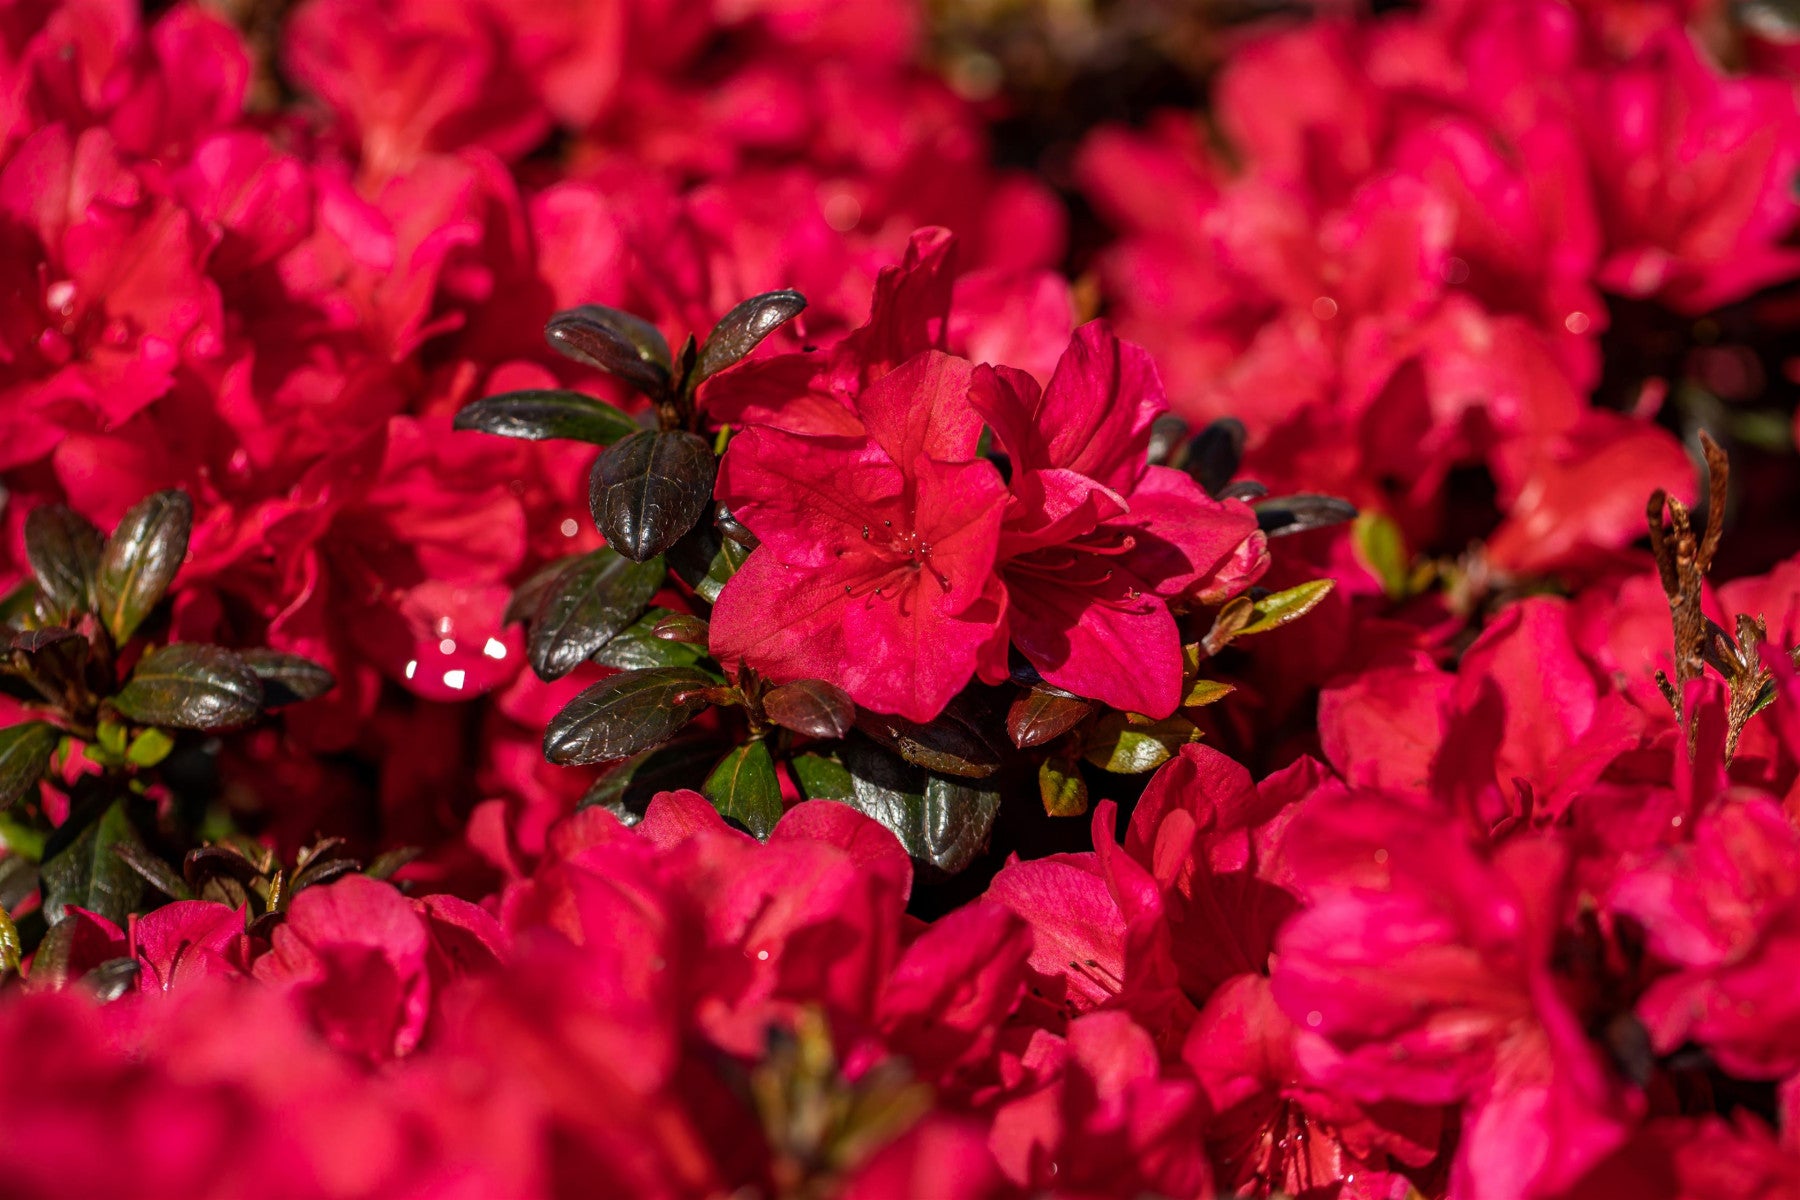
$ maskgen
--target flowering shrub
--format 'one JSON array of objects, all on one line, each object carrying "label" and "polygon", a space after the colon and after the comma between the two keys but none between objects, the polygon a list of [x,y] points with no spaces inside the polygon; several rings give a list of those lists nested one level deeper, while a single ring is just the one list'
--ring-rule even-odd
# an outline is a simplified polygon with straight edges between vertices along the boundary
[{"label": "flowering shrub", "polygon": [[1129,22],[1096,5],[1068,39],[1037,9],[910,1],[0,5],[0,1147],[7,1196],[1303,1197],[1304,1200],[1800,1197],[1800,544],[1791,362],[1800,293],[1800,36],[1775,9],[1687,0],[1457,0],[1210,30],[1194,13],[1149,36],[1167,63],[1202,65],[1095,123],[1087,103],[1032,109],[1057,76],[1131,61]]}]

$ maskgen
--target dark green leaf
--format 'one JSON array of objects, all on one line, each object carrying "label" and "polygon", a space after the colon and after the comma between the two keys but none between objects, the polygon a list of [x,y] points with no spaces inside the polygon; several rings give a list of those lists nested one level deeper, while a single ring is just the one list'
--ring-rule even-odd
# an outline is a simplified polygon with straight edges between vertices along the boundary
[{"label": "dark green leaf", "polygon": [[175,578],[186,554],[193,517],[193,504],[184,492],[170,490],[155,493],[129,509],[104,546],[95,576],[95,600],[101,620],[117,644],[123,644],[149,614]]},{"label": "dark green leaf", "polygon": [[715,681],[704,672],[694,668],[671,667],[624,672],[583,691],[551,720],[544,737],[544,752],[549,761],[562,765],[578,765],[618,759],[667,741],[709,703],[703,694]]},{"label": "dark green leaf", "polygon": [[388,880],[399,870],[419,857],[424,852],[420,846],[403,846],[381,853],[362,871],[366,875],[377,880]]},{"label": "dark green leaf", "polygon": [[193,893],[184,880],[164,861],[135,839],[114,844],[111,852],[153,887],[173,900],[193,899]]},{"label": "dark green leaf", "polygon": [[590,305],[556,314],[546,326],[546,336],[551,346],[567,356],[613,374],[641,392],[654,398],[666,394],[671,373],[667,342],[652,325],[632,315],[598,305]]},{"label": "dark green leaf", "polygon": [[112,700],[115,707],[126,716],[142,724],[214,732],[237,728],[253,720],[261,710],[264,686],[252,669],[237,655],[218,646],[179,643],[147,652],[123,690]]},{"label": "dark green leaf", "polygon": [[1238,471],[1246,439],[1246,427],[1234,418],[1223,418],[1211,422],[1189,444],[1186,466],[1187,471],[1210,496],[1218,497]]},{"label": "dark green leaf", "polygon": [[672,547],[666,557],[672,569],[703,599],[715,603],[725,584],[749,556],[750,550],[735,540],[723,537],[711,522],[704,520]]},{"label": "dark green leaf", "polygon": [[843,765],[851,777],[853,794],[847,802],[894,833],[926,875],[952,875],[966,868],[985,849],[1000,806],[1000,793],[908,765],[878,746],[856,739],[845,744],[841,752]]},{"label": "dark green leaf", "polygon": [[135,984],[140,968],[139,960],[134,957],[122,956],[106,960],[88,971],[80,979],[80,984],[91,992],[95,1000],[102,1004],[110,1003],[124,996]]},{"label": "dark green leaf", "polygon": [[1288,535],[1338,524],[1355,519],[1358,511],[1349,501],[1330,496],[1311,494],[1297,494],[1258,502],[1254,506],[1260,528],[1271,537]]},{"label": "dark green leaf", "polygon": [[835,739],[847,734],[856,721],[856,709],[851,697],[840,687],[823,680],[800,680],[774,688],[763,697],[763,709],[769,720],[780,726],[812,737]]},{"label": "dark green leaf", "polygon": [[754,296],[739,303],[717,323],[700,349],[689,387],[694,387],[712,375],[738,362],[779,326],[800,313],[806,306],[806,299],[798,291],[782,290]]},{"label": "dark green leaf", "polygon": [[808,799],[826,799],[850,801],[855,797],[855,780],[839,760],[819,754],[808,753],[795,756],[790,763],[796,782],[802,794]]},{"label": "dark green leaf", "polygon": [[474,430],[522,440],[568,439],[608,446],[640,429],[634,418],[614,406],[574,390],[534,389],[504,393],[477,400],[458,411],[453,426],[459,430]]},{"label": "dark green leaf", "polygon": [[578,808],[602,807],[628,825],[635,825],[642,817],[651,799],[659,792],[699,788],[707,775],[707,767],[717,750],[685,740],[640,752],[609,769],[592,785],[579,801]]},{"label": "dark green leaf", "polygon": [[722,815],[737,822],[759,839],[766,839],[783,812],[781,791],[771,755],[765,743],[758,740],[736,748],[725,757],[706,779],[702,791]]},{"label": "dark green leaf", "polygon": [[74,905],[93,911],[122,926],[141,901],[143,890],[143,878],[114,851],[120,845],[142,846],[122,801],[115,801],[94,821],[86,825],[74,839],[56,850],[41,864],[46,916],[54,925],[61,920],[67,906]]},{"label": "dark green leaf", "polygon": [[574,560],[544,591],[531,622],[527,647],[528,662],[542,679],[555,680],[569,673],[638,618],[661,585],[666,570],[658,557],[642,563],[630,561],[607,546]]},{"label": "dark green leaf", "polygon": [[707,657],[705,647],[656,637],[655,631],[660,623],[674,615],[667,609],[653,608],[637,621],[611,639],[594,654],[593,662],[624,670],[677,666],[681,667],[694,666]]},{"label": "dark green leaf", "polygon": [[239,656],[261,682],[263,691],[263,707],[271,709],[318,698],[330,690],[336,682],[329,670],[322,665],[301,656],[269,649],[257,648],[240,652]]},{"label": "dark green leaf", "polygon": [[608,448],[594,466],[590,486],[590,506],[598,527],[613,549],[640,563],[670,548],[700,520],[710,502],[718,462],[705,440],[685,431],[641,431]]},{"label": "dark green leaf", "polygon": [[1021,750],[1043,745],[1066,733],[1092,712],[1095,706],[1092,702],[1048,686],[1035,687],[1016,698],[1009,707],[1007,718],[1008,735]]},{"label": "dark green leaf", "polygon": [[856,727],[898,753],[908,762],[938,772],[972,778],[984,778],[998,769],[1001,759],[996,749],[988,743],[980,731],[979,724],[962,711],[959,697],[931,723],[922,725],[897,716],[858,710]]},{"label": "dark green leaf", "polygon": [[61,732],[54,726],[42,721],[30,721],[0,729],[0,810],[4,810],[29,792],[41,779],[61,736]]},{"label": "dark green leaf", "polygon": [[105,536],[84,517],[63,505],[49,504],[32,509],[25,522],[25,551],[44,601],[56,619],[63,620],[88,610],[93,602],[94,585]]},{"label": "dark green leaf", "polygon": [[28,619],[36,617],[42,592],[34,580],[26,579],[0,598],[0,627],[16,627]]}]

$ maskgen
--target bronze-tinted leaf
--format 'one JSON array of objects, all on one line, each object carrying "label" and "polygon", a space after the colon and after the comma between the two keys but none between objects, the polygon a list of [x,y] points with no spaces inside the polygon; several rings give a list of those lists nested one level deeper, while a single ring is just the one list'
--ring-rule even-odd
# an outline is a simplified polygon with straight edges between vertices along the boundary
[{"label": "bronze-tinted leaf", "polygon": [[270,709],[318,698],[330,690],[336,682],[327,667],[304,657],[270,649],[257,648],[239,652],[239,656],[261,682],[263,690],[263,706]]},{"label": "bronze-tinted leaf", "polygon": [[1260,528],[1270,536],[1284,536],[1318,528],[1322,528],[1353,520],[1359,511],[1349,501],[1336,497],[1313,494],[1297,494],[1259,502],[1254,505]]},{"label": "bronze-tinted leaf", "polygon": [[546,326],[546,337],[552,347],[569,357],[613,374],[644,394],[655,398],[666,394],[671,376],[668,344],[657,329],[641,318],[599,305],[589,305],[556,314]]},{"label": "bronze-tinted leaf", "polygon": [[1070,730],[1093,711],[1095,706],[1092,702],[1048,686],[1039,686],[1027,691],[1012,702],[1007,715],[1008,734],[1016,747],[1026,749],[1046,744]]},{"label": "bronze-tinted leaf", "polygon": [[29,721],[0,729],[0,812],[30,792],[42,777],[62,734],[56,727],[41,721]]},{"label": "bronze-tinted leaf", "polygon": [[263,708],[263,683],[241,657],[218,646],[180,643],[147,652],[113,703],[123,715],[143,724],[211,732],[235,729],[254,719]]},{"label": "bronze-tinted leaf", "polygon": [[75,630],[62,626],[54,626],[41,629],[24,631],[12,635],[10,639],[10,648],[28,655],[35,655],[52,646],[79,638]]},{"label": "bronze-tinted leaf", "polygon": [[684,431],[640,431],[609,448],[595,465],[590,483],[590,504],[594,518],[609,544],[624,556],[640,563],[668,549],[698,523],[710,502],[718,463],[705,439]]},{"label": "bronze-tinted leaf", "polygon": [[831,739],[844,737],[856,722],[855,704],[843,689],[826,681],[809,679],[797,681],[774,688],[763,697],[763,708],[768,719],[779,726],[813,737]]},{"label": "bronze-tinted leaf", "polygon": [[653,637],[663,640],[692,645],[704,646],[708,642],[710,626],[708,621],[692,614],[669,612],[655,624],[651,631]]},{"label": "bronze-tinted leaf", "polygon": [[625,670],[675,666],[695,666],[707,657],[703,646],[656,637],[655,629],[673,614],[667,609],[653,608],[642,617],[612,638],[593,655],[593,662]]},{"label": "bronze-tinted leaf", "polygon": [[750,550],[734,539],[723,537],[713,522],[703,520],[677,543],[665,556],[672,570],[703,599],[710,603],[716,602],[724,586],[748,557]]},{"label": "bronze-tinted leaf", "polygon": [[418,846],[402,846],[381,853],[363,870],[364,874],[374,879],[385,880],[391,879],[396,872],[418,858],[423,852],[423,848]]},{"label": "bronze-tinted leaf", "polygon": [[527,659],[540,678],[553,681],[569,673],[638,618],[661,585],[665,572],[660,558],[641,563],[631,561],[607,546],[576,559],[546,587],[531,621],[527,647]]},{"label": "bronze-tinted leaf", "polygon": [[607,446],[639,430],[640,426],[632,417],[614,406],[573,390],[533,389],[500,394],[476,400],[459,411],[454,419],[454,429],[478,431],[523,440],[569,439]]},{"label": "bronze-tinted leaf", "polygon": [[120,956],[103,961],[85,973],[79,981],[80,985],[90,991],[97,1003],[107,1004],[119,999],[128,993],[135,985],[140,969],[140,962],[136,957]]},{"label": "bronze-tinted leaf", "polygon": [[671,667],[624,672],[583,691],[551,720],[544,737],[544,754],[549,761],[562,765],[578,765],[618,759],[667,741],[709,703],[703,694],[715,681],[704,672],[691,667]]},{"label": "bronze-tinted leaf", "polygon": [[67,842],[54,841],[46,847],[46,857],[41,866],[45,915],[53,925],[62,918],[67,906],[74,905],[99,913],[121,926],[142,900],[143,878],[114,851],[117,846],[142,843],[122,801],[114,801]]},{"label": "bronze-tinted leaf", "polygon": [[173,900],[193,899],[193,893],[185,881],[165,862],[140,842],[133,839],[113,844],[111,852],[159,892]]},{"label": "bronze-tinted leaf", "polygon": [[582,555],[570,555],[555,560],[536,571],[514,590],[503,613],[502,622],[506,624],[527,620],[535,613],[544,595],[561,574],[579,559]]},{"label": "bronze-tinted leaf", "polygon": [[779,326],[800,313],[806,306],[806,299],[798,291],[782,290],[754,296],[739,303],[717,323],[700,349],[689,385],[690,389],[714,374],[738,362]]},{"label": "bronze-tinted leaf", "polygon": [[768,747],[762,740],[756,740],[732,750],[714,769],[703,784],[702,791],[722,816],[737,822],[759,839],[766,839],[783,813],[781,788]]},{"label": "bronze-tinted leaf", "polygon": [[149,614],[175,578],[186,554],[193,518],[193,504],[184,492],[170,490],[155,493],[130,509],[104,545],[94,580],[97,611],[115,643],[123,644]]},{"label": "bronze-tinted leaf", "polygon": [[856,727],[897,753],[908,762],[938,772],[971,778],[983,778],[997,771],[1001,761],[998,751],[986,741],[977,722],[961,713],[956,700],[932,722],[922,725],[897,716],[858,710]]},{"label": "bronze-tinted leaf", "polygon": [[65,620],[89,609],[93,602],[94,584],[104,543],[104,535],[84,517],[64,505],[48,504],[35,507],[25,521],[25,551],[47,609],[56,620]]}]

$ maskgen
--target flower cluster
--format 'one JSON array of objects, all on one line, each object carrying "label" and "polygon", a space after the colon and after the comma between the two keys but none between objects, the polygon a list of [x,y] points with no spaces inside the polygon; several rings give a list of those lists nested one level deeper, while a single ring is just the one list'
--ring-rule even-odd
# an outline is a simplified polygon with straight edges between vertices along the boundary
[{"label": "flower cluster", "polygon": [[[1715,1200],[1800,1193],[1800,571],[1791,330],[1800,323],[1800,36],[1774,9],[1702,0],[1443,0],[1224,31],[1193,15],[1148,40],[1224,59],[1187,110],[1130,106],[1103,123],[1031,109],[1031,90],[1081,58],[1049,25],[983,59],[983,5],[911,0],[308,0],[295,4],[0,3],[0,1051],[11,1090],[0,1145],[9,1196],[680,1197],[1442,1200]],[[1143,38],[1104,5],[1091,9],[1089,71]],[[1047,48],[1058,60],[1010,93],[990,74]],[[1051,21],[1050,7],[1004,6],[996,27]]]}]

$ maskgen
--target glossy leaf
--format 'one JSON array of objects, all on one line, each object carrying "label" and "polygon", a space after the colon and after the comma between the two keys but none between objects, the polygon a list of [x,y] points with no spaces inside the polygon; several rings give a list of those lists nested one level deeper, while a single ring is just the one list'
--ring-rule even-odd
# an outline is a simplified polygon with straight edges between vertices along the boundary
[{"label": "glossy leaf", "polygon": [[570,555],[555,560],[536,571],[514,590],[503,613],[502,624],[508,624],[529,619],[536,611],[545,594],[563,572],[580,559],[582,555]]},{"label": "glossy leaf", "polygon": [[815,753],[806,753],[794,757],[789,764],[800,792],[808,799],[827,799],[850,801],[855,797],[854,778],[838,759]]},{"label": "glossy leaf", "polygon": [[1317,606],[1336,587],[1333,579],[1321,579],[1307,582],[1255,601],[1249,622],[1240,629],[1236,636],[1241,637],[1267,632],[1296,620]]},{"label": "glossy leaf", "polygon": [[17,928],[4,908],[0,908],[0,976],[19,970],[23,955],[23,949]]},{"label": "glossy leaf", "polygon": [[177,575],[186,554],[193,518],[193,504],[185,493],[172,490],[155,493],[131,508],[104,545],[95,576],[95,603],[102,621],[116,644],[123,644],[155,607]]},{"label": "glossy leaf", "polygon": [[87,519],[64,505],[50,504],[34,507],[25,520],[25,552],[47,608],[60,620],[88,610],[93,602],[94,585],[104,544],[104,535]]},{"label": "glossy leaf", "polygon": [[652,636],[660,640],[705,647],[708,641],[710,626],[706,620],[692,614],[669,612],[655,624],[651,631]]},{"label": "glossy leaf", "polygon": [[185,881],[165,862],[137,840],[130,839],[112,846],[112,853],[157,891],[173,900],[193,899],[193,893]]},{"label": "glossy leaf", "polygon": [[1297,494],[1258,502],[1254,506],[1260,528],[1270,536],[1284,536],[1335,525],[1355,519],[1358,511],[1349,501],[1330,496],[1311,494]]},{"label": "glossy leaf", "polygon": [[1139,724],[1133,722],[1127,714],[1111,712],[1102,716],[1090,731],[1084,745],[1084,757],[1097,767],[1117,774],[1138,774],[1150,771],[1168,761],[1182,745],[1199,740],[1200,732],[1192,722],[1178,716],[1159,721]]},{"label": "glossy leaf", "polygon": [[655,327],[636,316],[599,305],[589,305],[556,314],[546,326],[546,337],[550,345],[564,355],[615,375],[639,391],[654,398],[666,394],[670,378],[670,360],[666,341]]},{"label": "glossy leaf", "polygon": [[304,657],[270,649],[257,648],[239,652],[239,656],[262,684],[264,708],[272,709],[317,698],[327,693],[336,683],[327,667]]},{"label": "glossy leaf", "polygon": [[710,502],[718,463],[706,441],[685,431],[641,431],[608,448],[594,466],[590,486],[590,505],[595,521],[610,546],[624,556],[640,563],[670,548],[702,518]]},{"label": "glossy leaf", "polygon": [[114,851],[123,844],[141,848],[141,841],[127,814],[124,801],[115,801],[71,840],[54,848],[41,866],[45,916],[53,925],[61,919],[67,906],[74,905],[91,910],[121,925],[140,903],[144,886],[142,877]]},{"label": "glossy leaf", "polygon": [[708,704],[703,692],[715,682],[706,673],[690,666],[627,671],[584,690],[551,720],[544,737],[544,752],[549,761],[562,765],[586,764],[622,758],[666,741]]},{"label": "glossy leaf", "polygon": [[1016,698],[1009,707],[1007,718],[1007,732],[1016,747],[1027,749],[1045,744],[1069,731],[1095,709],[1095,703],[1047,686],[1033,688]]},{"label": "glossy leaf", "polygon": [[723,537],[711,522],[703,521],[673,546],[666,556],[672,570],[703,599],[710,603],[716,602],[724,586],[748,558],[750,549],[731,539]]},{"label": "glossy leaf", "polygon": [[29,793],[42,777],[61,737],[61,731],[46,722],[30,721],[0,729],[0,810],[4,810]]},{"label": "glossy leaf", "polygon": [[567,439],[607,446],[641,429],[635,420],[617,407],[576,391],[555,389],[529,389],[489,396],[468,404],[455,415],[454,429],[473,430],[523,440]]},{"label": "glossy leaf", "polygon": [[546,681],[561,678],[587,659],[639,617],[660,586],[666,572],[660,558],[637,564],[606,546],[575,560],[545,589],[531,622],[526,655],[535,672]]},{"label": "glossy leaf", "polygon": [[800,680],[774,688],[763,697],[764,714],[775,724],[805,735],[826,739],[842,738],[853,727],[856,717],[855,704],[847,693],[836,685],[820,680]]},{"label": "glossy leaf", "polygon": [[79,981],[80,986],[88,990],[97,1003],[107,1004],[119,999],[128,993],[134,986],[141,968],[138,959],[128,956],[120,956],[102,962],[85,973]]},{"label": "glossy leaf", "polygon": [[800,313],[806,306],[806,299],[798,291],[782,290],[762,294],[744,300],[727,312],[715,326],[700,349],[688,385],[690,389],[714,374],[740,361],[777,328]]},{"label": "glossy leaf", "polygon": [[693,666],[707,659],[705,647],[658,637],[655,632],[658,626],[674,614],[663,608],[654,608],[611,639],[594,654],[593,661],[602,665],[628,670],[676,666]]},{"label": "glossy leaf", "polygon": [[602,807],[628,825],[635,825],[642,817],[651,799],[659,792],[699,788],[708,773],[707,769],[718,749],[695,745],[692,740],[684,740],[642,751],[610,768],[590,786],[578,803],[578,808]]},{"label": "glossy leaf", "polygon": [[1088,788],[1077,764],[1059,759],[1047,759],[1040,766],[1038,776],[1040,796],[1047,815],[1054,817],[1071,817],[1086,814],[1089,806]]},{"label": "glossy leaf", "polygon": [[896,752],[908,762],[933,771],[971,778],[984,778],[998,769],[1001,761],[998,751],[986,741],[978,722],[960,711],[958,700],[954,702],[930,724],[919,724],[894,715],[859,710],[856,723],[859,729]]},{"label": "glossy leaf", "polygon": [[1245,426],[1234,418],[1223,418],[1211,422],[1189,443],[1186,470],[1208,494],[1217,498],[1229,484],[1239,469],[1247,435]]},{"label": "glossy leaf", "polygon": [[843,746],[840,758],[851,779],[852,795],[845,801],[893,832],[927,877],[953,875],[965,869],[985,850],[1000,806],[1000,795],[965,781],[932,773],[907,763],[877,746],[856,738]]},{"label": "glossy leaf", "polygon": [[146,653],[113,704],[125,716],[143,724],[211,732],[235,729],[253,720],[262,709],[263,683],[241,657],[218,646],[178,643]]},{"label": "glossy leaf", "polygon": [[783,812],[781,789],[768,746],[760,739],[735,748],[714,769],[703,784],[702,791],[722,816],[737,822],[759,839],[766,839]]}]

